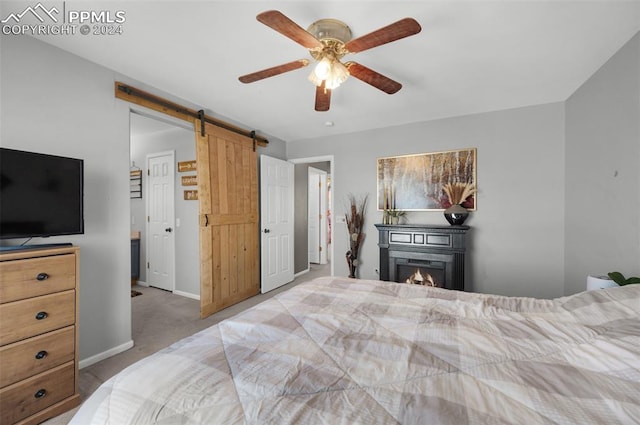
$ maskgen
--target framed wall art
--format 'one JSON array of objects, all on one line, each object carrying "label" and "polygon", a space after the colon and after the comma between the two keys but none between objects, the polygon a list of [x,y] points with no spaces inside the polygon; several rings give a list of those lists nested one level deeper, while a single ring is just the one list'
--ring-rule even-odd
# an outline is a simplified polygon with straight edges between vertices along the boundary
[{"label": "framed wall art", "polygon": [[198,200],[198,190],[184,190],[184,200]]},{"label": "framed wall art", "polygon": [[441,211],[455,204],[460,204],[469,210],[476,210],[476,147],[458,150],[378,158],[377,163],[377,206],[379,210],[432,211]]},{"label": "framed wall art", "polygon": [[188,161],[184,161],[178,162],[178,172],[183,172],[196,171],[197,167],[196,160],[192,160]]},{"label": "framed wall art", "polygon": [[196,186],[197,184],[197,176],[195,175],[188,175],[184,176],[181,176],[181,182],[182,186]]}]

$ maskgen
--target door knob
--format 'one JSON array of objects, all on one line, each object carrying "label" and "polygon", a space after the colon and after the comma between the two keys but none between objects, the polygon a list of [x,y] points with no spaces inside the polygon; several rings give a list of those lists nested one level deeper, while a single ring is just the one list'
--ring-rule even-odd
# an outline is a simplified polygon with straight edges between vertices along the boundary
[{"label": "door knob", "polygon": [[264,231],[264,233],[270,233],[270,229],[265,228]]},{"label": "door knob", "polygon": [[165,231],[171,233],[172,232],[172,228],[168,227],[170,228],[166,228]]}]

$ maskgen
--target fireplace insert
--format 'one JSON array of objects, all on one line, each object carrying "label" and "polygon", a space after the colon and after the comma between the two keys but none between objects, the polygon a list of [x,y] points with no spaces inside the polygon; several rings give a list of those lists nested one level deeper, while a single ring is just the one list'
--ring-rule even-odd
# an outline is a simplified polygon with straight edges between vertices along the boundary
[{"label": "fireplace insert", "polygon": [[380,267],[380,280],[419,284],[464,291],[465,269],[466,235],[469,226],[406,225],[391,225],[375,224],[379,231]]}]

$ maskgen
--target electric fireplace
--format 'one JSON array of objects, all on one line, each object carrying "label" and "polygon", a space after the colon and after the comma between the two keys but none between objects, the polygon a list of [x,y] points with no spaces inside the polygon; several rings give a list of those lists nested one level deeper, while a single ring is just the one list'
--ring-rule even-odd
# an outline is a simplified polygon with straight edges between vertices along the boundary
[{"label": "electric fireplace", "polygon": [[470,226],[409,225],[397,225],[375,224],[379,232],[380,266],[380,279],[382,280],[425,285],[457,290],[464,290],[466,238]]}]

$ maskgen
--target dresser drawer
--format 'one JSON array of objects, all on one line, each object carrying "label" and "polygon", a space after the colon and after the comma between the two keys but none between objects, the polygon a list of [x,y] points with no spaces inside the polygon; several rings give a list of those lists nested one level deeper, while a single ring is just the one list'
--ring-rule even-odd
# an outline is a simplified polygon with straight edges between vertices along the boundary
[{"label": "dresser drawer", "polygon": [[71,326],[8,345],[0,347],[0,388],[4,387],[62,364],[74,359],[75,355],[75,327]]},{"label": "dresser drawer", "polygon": [[62,291],[74,288],[76,279],[76,257],[72,254],[32,258],[0,262],[0,303],[4,303]]},{"label": "dresser drawer", "polygon": [[74,324],[75,320],[75,290],[62,292],[4,304],[0,304],[0,345],[4,345]]},{"label": "dresser drawer", "polygon": [[75,391],[74,362],[72,361],[65,364],[0,390],[0,424],[12,424],[73,395]]}]

